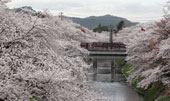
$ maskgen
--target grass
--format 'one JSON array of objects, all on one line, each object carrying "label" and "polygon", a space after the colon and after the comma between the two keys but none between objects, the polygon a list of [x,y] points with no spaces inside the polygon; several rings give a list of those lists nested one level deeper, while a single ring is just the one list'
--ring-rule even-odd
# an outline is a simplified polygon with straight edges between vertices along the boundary
[{"label": "grass", "polygon": [[119,66],[123,67],[122,71],[125,76],[128,77],[129,76],[129,72],[131,68],[131,65],[130,64],[126,64],[126,61],[123,59],[116,59],[116,64]]},{"label": "grass", "polygon": [[118,64],[120,66],[126,65],[124,64],[126,63],[124,59],[116,59],[116,64]]},{"label": "grass", "polygon": [[127,64],[123,67],[123,71],[122,71],[125,76],[128,77],[130,74],[129,73],[131,69],[131,65],[130,64]]},{"label": "grass", "polygon": [[[154,83],[151,87],[146,90],[144,98],[144,101],[153,101],[159,96],[160,96],[161,93],[165,90],[163,84],[162,83],[158,81],[159,82]],[[162,99],[163,101],[165,100],[163,99]],[[165,101],[167,101],[166,99]]]},{"label": "grass", "polygon": [[143,80],[145,78],[142,77],[140,77],[136,79],[131,83],[132,87],[137,88],[137,84]]},{"label": "grass", "polygon": [[[146,89],[139,88],[137,87],[138,83],[142,81],[144,78],[142,77],[138,77],[140,78],[135,79],[131,84],[132,87],[136,89],[139,94],[143,96],[144,100],[145,101],[153,101],[157,98],[162,94],[163,94],[163,92],[168,88],[164,88],[166,87],[161,83],[161,81],[156,82],[149,86],[149,88],[145,90]],[[125,64],[127,65],[124,65],[122,70],[123,74],[127,77],[130,75],[131,65],[129,64]],[[122,66],[125,62],[126,61],[118,60],[116,61],[118,65]],[[160,101],[170,101],[170,97],[164,97],[159,100]]]}]

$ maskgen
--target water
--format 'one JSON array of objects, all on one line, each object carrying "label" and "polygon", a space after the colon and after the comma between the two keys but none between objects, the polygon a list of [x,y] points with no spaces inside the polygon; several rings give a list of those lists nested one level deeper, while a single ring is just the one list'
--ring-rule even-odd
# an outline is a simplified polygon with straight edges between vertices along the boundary
[{"label": "water", "polygon": [[[126,80],[124,76],[121,72],[121,68],[115,68],[112,74],[110,61],[105,61],[100,60],[97,65],[97,71],[96,80],[98,81],[93,81],[93,72],[91,68],[91,72],[89,74],[89,78],[88,76],[90,83],[89,81],[89,86],[90,86],[95,90],[100,93],[104,96],[108,98],[108,101],[143,101],[142,97],[137,94],[133,89],[126,84]],[[113,76],[111,75],[114,74]]]},{"label": "water", "polygon": [[143,101],[142,97],[141,97],[131,88],[124,83],[116,82],[111,83],[105,82],[90,82],[89,85],[98,92],[102,94],[104,96],[108,98],[108,101]]},{"label": "water", "polygon": [[97,81],[102,82],[111,82],[112,81],[111,74],[97,74]]}]

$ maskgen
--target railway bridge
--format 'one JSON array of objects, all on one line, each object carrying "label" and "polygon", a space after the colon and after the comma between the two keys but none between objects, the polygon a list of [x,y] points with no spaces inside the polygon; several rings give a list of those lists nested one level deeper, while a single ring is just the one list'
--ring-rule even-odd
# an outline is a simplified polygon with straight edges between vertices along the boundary
[{"label": "railway bridge", "polygon": [[117,42],[118,43],[111,43],[97,42],[95,43],[81,43],[81,47],[86,48],[89,52],[87,58],[92,60],[92,65],[90,69],[91,77],[92,77],[94,81],[111,82],[116,81],[120,81],[122,80],[121,67],[118,67],[117,63],[116,65],[116,60],[121,59],[125,59],[125,58],[127,55],[126,51],[126,47],[125,44]]}]

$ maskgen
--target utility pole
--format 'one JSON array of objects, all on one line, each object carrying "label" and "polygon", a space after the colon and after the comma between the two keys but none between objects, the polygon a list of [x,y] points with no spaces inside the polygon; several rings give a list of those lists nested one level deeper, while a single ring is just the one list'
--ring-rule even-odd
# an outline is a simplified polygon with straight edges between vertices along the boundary
[{"label": "utility pole", "polygon": [[110,25],[110,41],[109,45],[112,50],[113,37],[113,27],[114,26]]},{"label": "utility pole", "polygon": [[61,11],[60,15],[61,21],[63,18],[63,13]]},{"label": "utility pole", "polygon": [[110,43],[113,43],[113,27],[114,26],[110,25]]}]

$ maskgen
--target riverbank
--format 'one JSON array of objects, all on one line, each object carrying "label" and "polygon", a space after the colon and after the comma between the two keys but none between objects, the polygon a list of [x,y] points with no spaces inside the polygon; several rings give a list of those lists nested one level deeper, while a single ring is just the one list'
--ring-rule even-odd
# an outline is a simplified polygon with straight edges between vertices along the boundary
[{"label": "riverbank", "polygon": [[[136,90],[142,97],[143,95],[144,101],[170,101],[170,96],[169,98],[170,90],[167,86],[163,85],[164,84],[160,81],[158,81],[152,84],[146,89],[138,88],[137,86],[140,81],[142,81],[143,78],[137,78],[130,83],[129,84],[132,88]],[[126,64],[122,70],[122,71],[126,78],[128,78],[128,77],[130,74],[131,66],[130,64]]]}]

